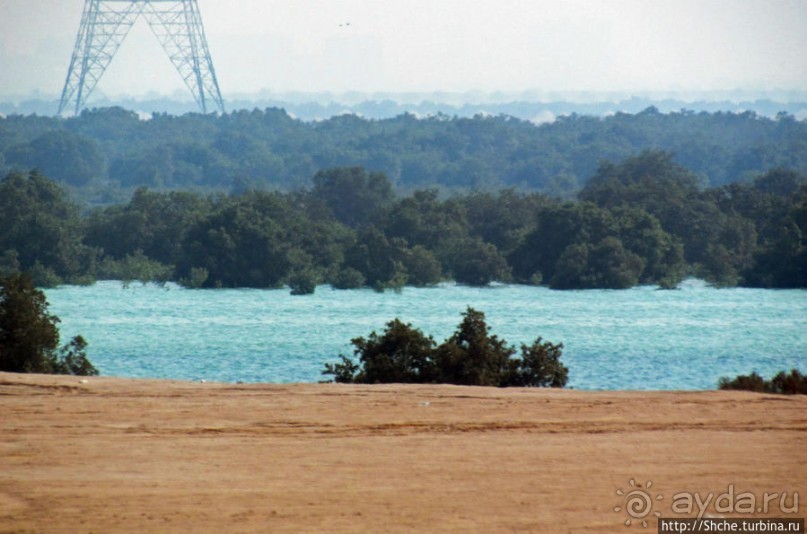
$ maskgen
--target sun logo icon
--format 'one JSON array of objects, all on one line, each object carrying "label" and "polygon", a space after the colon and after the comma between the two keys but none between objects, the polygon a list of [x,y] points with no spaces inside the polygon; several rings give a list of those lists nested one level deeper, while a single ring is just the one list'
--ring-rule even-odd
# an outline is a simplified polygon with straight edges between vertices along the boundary
[{"label": "sun logo icon", "polygon": [[660,517],[661,513],[657,511],[653,511],[654,500],[659,501],[663,499],[663,495],[658,494],[653,498],[648,491],[652,486],[652,481],[647,481],[643,489],[641,484],[637,484],[634,479],[630,479],[629,483],[632,489],[626,492],[621,489],[616,490],[616,494],[623,498],[623,505],[614,507],[614,512],[621,512],[623,508],[628,517],[624,524],[629,527],[634,521],[641,521],[641,525],[646,528],[648,525],[646,518],[652,514],[656,517]]}]

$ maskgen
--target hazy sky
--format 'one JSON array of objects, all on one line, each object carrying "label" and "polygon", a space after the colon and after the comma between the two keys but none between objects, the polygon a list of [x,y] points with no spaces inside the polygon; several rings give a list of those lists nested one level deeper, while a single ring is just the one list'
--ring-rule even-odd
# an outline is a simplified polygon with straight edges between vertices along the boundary
[{"label": "hazy sky", "polygon": [[[224,99],[230,93],[304,91],[526,91],[617,91],[771,89],[807,90],[807,0],[402,0],[198,0]],[[37,92],[52,96],[61,92],[85,0],[0,0],[0,96]],[[185,94],[184,86],[143,19],[134,28],[96,90],[108,95]]]}]

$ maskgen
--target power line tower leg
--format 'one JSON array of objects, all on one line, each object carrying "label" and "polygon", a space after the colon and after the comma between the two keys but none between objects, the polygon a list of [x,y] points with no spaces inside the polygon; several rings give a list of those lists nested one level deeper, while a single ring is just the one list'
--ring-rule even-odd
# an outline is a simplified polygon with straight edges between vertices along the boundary
[{"label": "power line tower leg", "polygon": [[72,107],[75,114],[79,113],[136,21],[143,14],[153,32],[194,97],[202,112],[207,113],[211,108],[224,113],[224,105],[206,39],[197,0],[85,0],[84,10],[59,107],[59,115]]}]

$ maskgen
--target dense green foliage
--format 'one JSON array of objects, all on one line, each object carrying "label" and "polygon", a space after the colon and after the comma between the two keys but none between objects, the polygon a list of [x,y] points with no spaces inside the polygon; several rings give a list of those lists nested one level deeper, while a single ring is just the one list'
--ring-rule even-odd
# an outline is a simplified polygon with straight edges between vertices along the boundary
[{"label": "dense green foliage", "polygon": [[31,273],[38,284],[47,285],[51,282],[62,280],[81,282],[86,276],[94,274],[97,251],[82,244],[83,229],[78,206],[70,202],[62,188],[36,171],[29,174],[11,173],[0,184],[0,275],[23,271]]},{"label": "dense green foliage", "polygon": [[98,375],[97,371],[87,358],[85,351],[87,343],[81,336],[76,336],[67,344],[59,348],[58,318],[48,312],[48,305],[44,293],[34,287],[33,281],[27,274],[17,274],[0,279],[0,371],[23,373],[65,374],[82,375]]},{"label": "dense green foliage", "polygon": [[366,338],[353,339],[354,353],[359,359],[358,363],[341,354],[339,363],[326,364],[324,374],[333,376],[334,381],[341,383],[428,383],[504,387],[564,387],[568,377],[568,369],[560,363],[563,344],[556,345],[538,338],[531,346],[522,345],[520,358],[514,356],[516,349],[491,333],[482,312],[468,308],[454,334],[438,346],[431,337],[397,319],[389,322],[382,335],[373,332]]},{"label": "dense green foliage", "polygon": [[609,210],[624,208],[643,210],[657,219],[662,229],[678,239],[683,246],[684,260],[694,268],[695,273],[718,285],[744,285],[762,287],[807,287],[807,181],[804,176],[784,169],[775,169],[756,177],[750,184],[732,184],[700,191],[692,173],[672,162],[671,155],[661,152],[646,152],[619,164],[603,164],[579,195],[583,201],[589,201]]},{"label": "dense green foliage", "polygon": [[698,187],[695,175],[675,162],[667,152],[647,151],[619,163],[602,163],[575,202],[507,189],[497,193],[479,192],[442,197],[432,188],[397,197],[387,176],[355,167],[323,170],[314,177],[314,189],[282,193],[247,189],[237,194],[204,196],[199,193],[138,189],[127,204],[93,209],[83,217],[58,185],[37,173],[10,173],[0,184],[0,273],[32,272],[38,285],[92,281],[96,278],[164,282],[172,279],[190,287],[290,287],[294,294],[312,293],[318,284],[327,283],[338,289],[364,287],[398,289],[405,285],[426,286],[449,280],[480,287],[494,281],[540,284],[559,289],[588,288],[627,288],[641,283],[673,288],[687,275],[701,276],[716,285],[743,285],[759,287],[807,287],[807,179],[791,170],[773,169],[750,182],[706,189]]},{"label": "dense green foliage", "polygon": [[[383,120],[366,120],[350,114],[315,122],[296,120],[280,109],[241,110],[219,116],[194,114],[175,116],[155,113],[143,121],[136,113],[119,108],[86,110],[74,118],[11,115],[0,119],[0,175],[34,168],[77,191],[80,197],[96,204],[109,204],[125,197],[138,188],[241,192],[249,188],[291,190],[310,185],[312,176],[324,169],[361,166],[385,174],[400,192],[435,187],[452,191],[516,189],[572,198],[603,161],[621,161],[646,149],[663,150],[675,154],[675,162],[694,172],[699,184],[714,187],[747,180],[779,166],[807,175],[807,123],[784,113],[771,120],[751,112],[739,113],[684,111],[662,114],[652,107],[638,114],[619,113],[604,118],[572,114],[542,126],[503,115],[462,118],[439,115],[419,119],[409,113]],[[366,216],[364,208],[352,214],[350,208],[363,200],[362,195],[335,210],[339,221]],[[385,200],[385,191],[368,188],[369,210]]]},{"label": "dense green foliage", "polygon": [[783,371],[779,373],[770,380],[766,380],[754,371],[749,375],[740,375],[732,379],[724,377],[720,379],[718,386],[720,390],[736,390],[751,391],[761,393],[794,394],[802,394],[807,395],[807,376],[795,369],[788,374]]},{"label": "dense green foliage", "polygon": [[[119,107],[87,111],[71,119],[12,115],[0,121],[0,233],[0,274],[29,271],[37,284],[88,283],[97,278],[163,282],[174,279],[189,287],[290,287],[295,294],[311,293],[322,282],[337,288],[371,287],[379,290],[435,284],[448,279],[474,286],[497,281],[542,284],[555,288],[624,288],[643,283],[672,288],[686,275],[701,276],[717,286],[807,287],[807,192],[807,123],[781,113],[773,120],[750,113],[660,113],[655,109],[603,118],[570,115],[540,126],[507,116],[461,118],[439,115],[422,119],[406,114],[392,119],[366,120],[349,114],[317,122],[302,122],[277,109],[238,111],[223,115],[152,115],[147,121]],[[97,207],[83,216],[64,191]]]}]

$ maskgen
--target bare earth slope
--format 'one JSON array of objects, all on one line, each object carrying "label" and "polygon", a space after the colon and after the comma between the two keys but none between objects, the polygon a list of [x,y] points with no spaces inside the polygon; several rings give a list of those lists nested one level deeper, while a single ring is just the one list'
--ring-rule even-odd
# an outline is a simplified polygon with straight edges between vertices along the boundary
[{"label": "bare earth slope", "polygon": [[[595,392],[426,386],[236,385],[0,374],[0,531],[73,532],[244,532],[454,531],[459,532],[655,532],[656,517],[648,510],[646,531],[637,517],[626,527],[625,503],[616,490],[632,491],[631,479],[653,498],[653,510],[672,518],[672,496],[680,492],[724,493],[732,483],[736,493],[753,492],[762,503],[763,493],[788,492],[788,506],[795,491],[807,502],[807,399],[727,392]],[[801,503],[797,517],[804,517],[807,503]],[[783,516],[774,509],[757,515]]]}]

